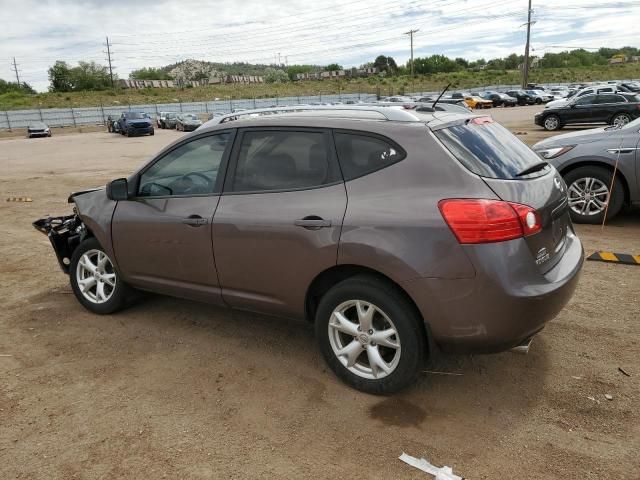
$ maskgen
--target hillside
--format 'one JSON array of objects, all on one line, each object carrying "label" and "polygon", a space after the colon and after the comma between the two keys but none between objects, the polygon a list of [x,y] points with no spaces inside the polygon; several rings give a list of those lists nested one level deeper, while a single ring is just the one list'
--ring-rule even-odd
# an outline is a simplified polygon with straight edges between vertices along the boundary
[{"label": "hillside", "polygon": [[[117,105],[203,101],[219,99],[262,98],[349,93],[377,93],[381,95],[389,95],[413,91],[438,91],[451,81],[453,89],[467,89],[491,85],[511,85],[520,83],[522,74],[517,70],[484,70],[479,72],[465,71],[418,76],[413,81],[405,76],[383,78],[375,77],[364,79],[312,81],[249,85],[221,85],[179,89],[153,89],[75,92],[63,93],[46,93],[31,95],[15,92],[0,95],[0,111],[33,108],[79,107],[105,105]],[[530,76],[530,82],[549,83],[558,83],[640,78],[640,62],[626,64],[568,68],[548,68],[532,69]],[[226,64],[212,64],[212,68],[223,68]],[[205,68],[201,65],[190,64],[189,68]],[[166,68],[179,68],[178,64]]]}]

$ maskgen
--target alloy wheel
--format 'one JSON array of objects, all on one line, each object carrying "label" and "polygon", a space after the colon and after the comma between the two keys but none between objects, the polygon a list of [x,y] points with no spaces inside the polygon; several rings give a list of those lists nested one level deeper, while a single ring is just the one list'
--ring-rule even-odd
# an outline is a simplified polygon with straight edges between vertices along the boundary
[{"label": "alloy wheel", "polygon": [[116,287],[117,277],[112,263],[110,259],[102,250],[92,249],[83,254],[77,264],[76,273],[76,278],[78,286],[83,297],[95,304],[101,304],[107,302],[113,295]]},{"label": "alloy wheel", "polygon": [[366,379],[381,379],[391,374],[399,363],[401,352],[401,346],[398,331],[389,317],[378,307],[370,302],[359,300],[349,300],[338,305],[332,313],[328,326],[329,341],[333,352],[343,366],[353,374]]},{"label": "alloy wheel", "polygon": [[600,179],[589,177],[576,179],[568,188],[568,202],[571,210],[580,215],[590,216],[599,214],[604,211],[609,200],[609,192],[607,187]]},{"label": "alloy wheel", "polygon": [[613,121],[613,125],[617,127],[621,127],[628,124],[630,122],[630,118],[628,115],[624,114],[619,114],[614,117]]},{"label": "alloy wheel", "polygon": [[554,116],[549,116],[551,117],[547,117],[544,121],[544,125],[547,130],[556,130],[558,127],[559,123],[558,118]]}]

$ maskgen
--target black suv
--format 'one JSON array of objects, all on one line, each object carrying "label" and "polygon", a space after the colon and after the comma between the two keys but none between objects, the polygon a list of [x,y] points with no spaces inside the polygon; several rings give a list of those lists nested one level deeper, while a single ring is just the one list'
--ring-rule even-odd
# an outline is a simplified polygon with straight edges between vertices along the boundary
[{"label": "black suv", "polygon": [[534,120],[536,124],[550,131],[559,129],[568,124],[595,123],[605,123],[618,126],[623,126],[640,116],[640,96],[636,94],[620,93],[602,93],[581,96],[562,106],[547,108],[535,115]]},{"label": "black suv", "polygon": [[515,98],[517,101],[518,105],[531,105],[535,104],[535,97],[527,93],[523,90],[512,90],[504,93],[509,96]]}]

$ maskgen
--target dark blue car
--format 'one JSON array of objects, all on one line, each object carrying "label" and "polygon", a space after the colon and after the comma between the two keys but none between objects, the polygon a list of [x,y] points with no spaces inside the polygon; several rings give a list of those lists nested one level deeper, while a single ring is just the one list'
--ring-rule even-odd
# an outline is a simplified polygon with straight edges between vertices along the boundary
[{"label": "dark blue car", "polygon": [[122,113],[118,122],[120,133],[129,137],[136,135],[146,135],[144,134],[154,135],[154,128],[151,119],[147,114],[143,112],[128,111]]}]

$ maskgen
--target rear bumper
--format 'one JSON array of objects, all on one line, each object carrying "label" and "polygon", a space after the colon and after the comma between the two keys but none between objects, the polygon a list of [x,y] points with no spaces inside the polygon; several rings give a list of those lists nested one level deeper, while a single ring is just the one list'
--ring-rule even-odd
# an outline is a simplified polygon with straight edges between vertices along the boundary
[{"label": "rear bumper", "polygon": [[402,283],[403,287],[416,303],[436,343],[445,351],[487,353],[507,350],[520,344],[540,331],[546,323],[556,317],[571,298],[576,287],[583,262],[583,251],[581,243],[575,234],[570,233],[567,238],[567,246],[563,259],[546,274],[540,273],[523,239],[485,245],[465,246],[465,250],[476,267],[477,275],[470,279],[447,279],[424,278]]}]

